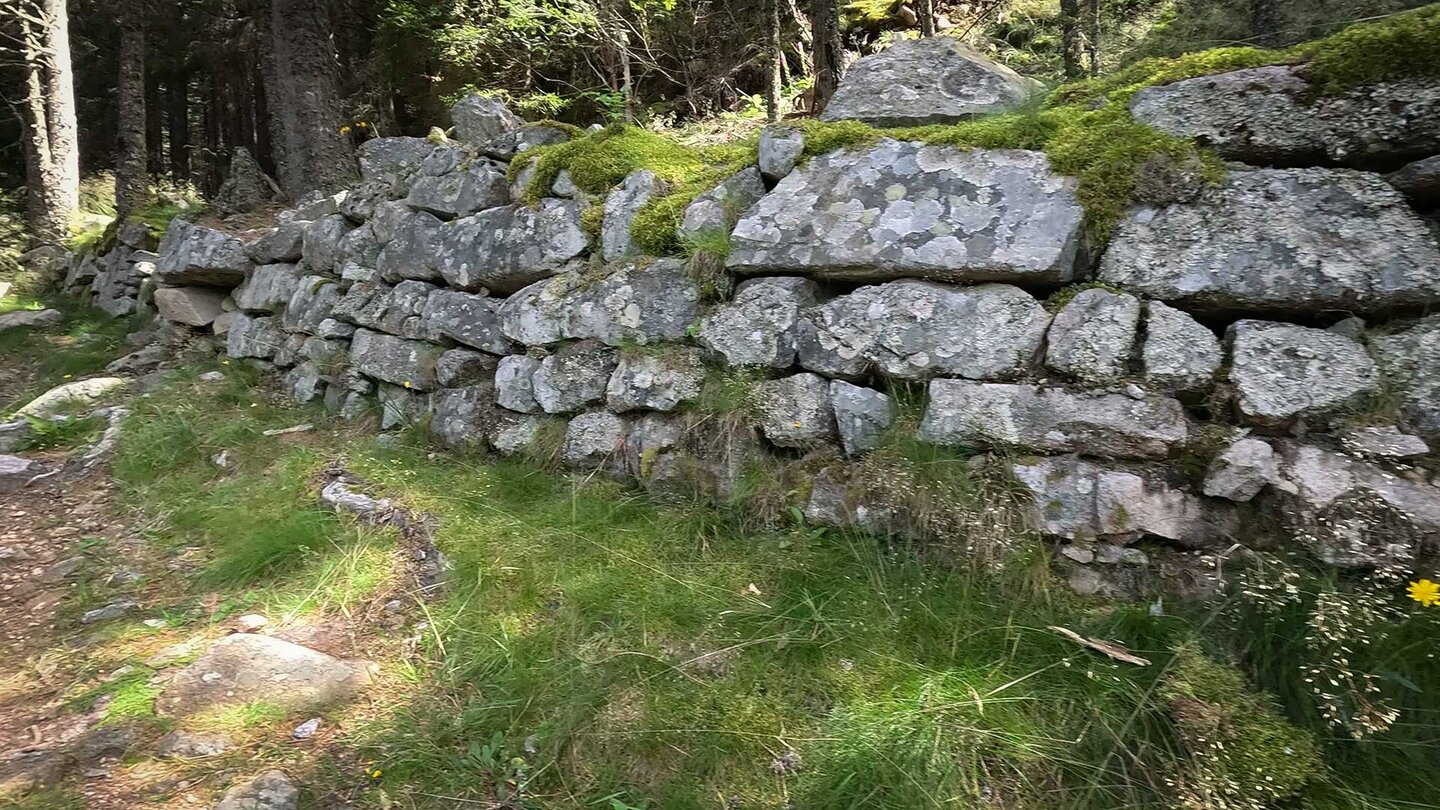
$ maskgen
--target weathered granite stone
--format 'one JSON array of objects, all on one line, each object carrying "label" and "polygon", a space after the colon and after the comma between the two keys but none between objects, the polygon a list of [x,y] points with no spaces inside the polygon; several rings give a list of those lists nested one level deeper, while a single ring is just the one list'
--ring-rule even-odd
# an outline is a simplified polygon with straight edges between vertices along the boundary
[{"label": "weathered granite stone", "polygon": [[447,339],[497,355],[505,355],[519,348],[502,333],[500,323],[502,299],[445,289],[435,289],[428,294],[422,316],[422,332],[427,339],[437,342]]},{"label": "weathered granite stone", "polygon": [[370,682],[368,668],[364,663],[344,661],[274,637],[247,633],[222,636],[198,659],[177,673],[155,702],[156,711],[164,716],[183,717],[206,709],[262,701],[293,710],[314,708],[348,698]]},{"label": "weathered granite stone", "polygon": [[524,126],[524,121],[512,113],[500,99],[492,96],[485,96],[471,92],[449,109],[456,139],[467,144],[481,144]]},{"label": "weathered granite stone", "polygon": [[372,279],[375,274],[380,248],[370,226],[366,224],[351,230],[342,237],[336,248],[336,268],[343,279]]},{"label": "weathered granite stone", "polygon": [[336,213],[316,220],[307,228],[303,242],[302,257],[305,265],[313,272],[327,274],[335,274],[339,272],[338,258],[341,239],[355,227],[343,215]]},{"label": "weathered granite stone", "polygon": [[592,411],[577,415],[569,422],[562,449],[562,459],[571,466],[589,469],[609,469],[617,472],[623,471],[626,423],[624,418],[608,411]]},{"label": "weathered granite stone", "polygon": [[316,328],[315,333],[316,337],[331,339],[347,339],[353,336],[356,327],[351,324],[339,321],[333,318],[328,318],[321,321]]},{"label": "weathered granite stone", "polygon": [[339,206],[339,212],[353,223],[362,224],[371,220],[379,207],[389,202],[391,191],[390,183],[383,180],[364,181],[349,191]]},{"label": "weathered granite stone", "polygon": [[733,300],[718,307],[701,321],[696,338],[701,345],[723,356],[728,365],[786,368],[794,363],[796,355],[796,327],[802,310],[818,304],[820,289],[812,280],[796,277],[775,277],[746,280],[737,287]]},{"label": "weathered granite stone", "polygon": [[1280,483],[1278,464],[1274,451],[1269,443],[1255,438],[1242,438],[1232,444],[1211,462],[1203,483],[1204,495],[1240,502],[1250,501],[1267,485],[1275,485]]},{"label": "weathered granite stone", "polygon": [[528,151],[537,147],[562,143],[571,139],[571,132],[561,127],[542,123],[528,123],[519,128],[491,139],[480,146],[479,151],[488,157],[507,162]]},{"label": "weathered granite stone", "polygon": [[1363,311],[1440,302],[1440,291],[1433,282],[1433,268],[1440,265],[1440,251],[1434,238],[1398,192],[1377,175],[1338,169],[1278,169],[1231,172],[1223,185],[1205,190],[1196,200],[1159,208],[1139,207],[1118,225],[1099,267],[1100,279],[1167,302],[1183,302],[1187,309],[1316,311],[1330,309]]},{"label": "weathered granite stone", "polygon": [[622,351],[617,367],[607,386],[607,404],[611,410],[622,413],[639,409],[659,411],[670,411],[699,397],[705,374],[699,350],[681,347],[675,347],[652,351]]},{"label": "weathered granite stone", "polygon": [[613,261],[641,252],[639,246],[634,243],[630,231],[631,223],[640,210],[655,197],[665,193],[666,184],[650,170],[639,170],[628,175],[621,186],[611,191],[604,202],[604,215],[601,233],[601,253],[605,261]]},{"label": "weathered granite stone", "polygon": [[804,449],[819,446],[837,439],[836,417],[830,395],[829,381],[815,374],[801,373],[784,378],[757,382],[752,387],[759,428],[768,440],[778,446]]},{"label": "weathered granite stone", "polygon": [[430,433],[448,447],[455,448],[484,446],[492,418],[495,395],[493,383],[482,383],[458,388],[446,388],[435,392],[431,398],[432,416],[429,427]]},{"label": "weathered granite stone", "polygon": [[800,365],[831,377],[860,377],[873,369],[893,378],[919,380],[942,375],[979,379],[1010,379],[1025,373],[1039,353],[1050,318],[1040,303],[1024,291],[1010,285],[994,284],[961,287],[911,280],[861,288],[805,312],[797,328]]},{"label": "weathered granite stone", "polygon": [[308,275],[300,279],[282,313],[281,324],[286,331],[313,334],[317,332],[320,324],[331,317],[334,309],[342,297],[339,284],[332,278],[321,275]]},{"label": "weathered granite stone", "polygon": [[1355,428],[1348,430],[1341,435],[1342,443],[1347,451],[1363,457],[1386,458],[1400,459],[1428,455],[1431,448],[1421,437],[1404,433],[1393,425],[1384,425]]},{"label": "weathered granite stone", "polygon": [[376,386],[376,399],[380,414],[380,426],[383,431],[412,426],[421,422],[430,411],[431,404],[429,395],[420,393],[410,388],[382,382]]},{"label": "weathered granite stone", "polygon": [[766,192],[759,169],[752,165],[736,173],[712,190],[697,197],[686,207],[678,232],[682,242],[693,244],[709,235],[722,235],[727,237],[740,217],[754,205]]},{"label": "weathered granite stone", "polygon": [[1186,313],[1156,301],[1146,302],[1145,334],[1141,350],[1141,362],[1146,382],[1160,389],[1170,391],[1200,391],[1211,385],[1223,359],[1220,341],[1212,332]]},{"label": "weathered granite stone", "polygon": [[1387,175],[1385,179],[1405,196],[1418,209],[1423,210],[1440,207],[1440,155],[1437,155],[1415,161]]},{"label": "weathered granite stone", "polygon": [[355,334],[352,344],[352,363],[359,372],[372,378],[409,389],[428,391],[436,387],[435,369],[444,348],[427,343],[397,337],[360,328]]},{"label": "weathered granite stone", "polygon": [[64,322],[64,315],[59,310],[51,309],[41,310],[17,310],[0,314],[0,332],[23,328],[28,329],[42,329],[57,326]]},{"label": "weathered granite stone", "polygon": [[922,441],[955,446],[990,446],[1050,453],[1078,452],[1118,458],[1163,458],[1185,444],[1188,428],[1183,408],[1173,399],[1153,395],[1137,400],[1123,394],[1079,393],[1031,385],[982,383],[965,380],[943,379],[929,383],[930,400],[918,435]]},{"label": "weathered granite stone", "polygon": [[596,341],[583,341],[566,345],[544,359],[531,378],[534,398],[544,412],[553,414],[574,412],[604,400],[609,381],[617,366],[616,351]]},{"label": "weathered granite stone", "polygon": [[493,385],[500,358],[477,351],[456,348],[444,352],[437,361],[436,370],[437,383],[445,388],[466,386],[484,382]]},{"label": "weathered granite stone", "polygon": [[129,386],[131,381],[117,377],[95,377],[61,384],[48,390],[14,411],[16,417],[26,417],[47,418],[67,410],[71,411],[95,404]]},{"label": "weathered granite stone", "polygon": [[1440,437],[1440,315],[1432,315],[1391,333],[1371,336],[1370,344],[1384,371],[1387,386],[1400,395],[1402,426],[1432,440]]},{"label": "weathered granite stone", "polygon": [[283,212],[277,219],[276,225],[255,240],[245,245],[245,254],[257,265],[291,263],[298,262],[302,257],[304,235],[310,223],[295,218],[292,212]]},{"label": "weathered granite stone", "polygon": [[1431,155],[1440,141],[1440,84],[1428,77],[1373,84],[1336,93],[1321,92],[1306,79],[1304,65],[1276,65],[1238,70],[1140,89],[1129,101],[1135,120],[1166,133],[1195,139],[1223,157],[1263,165],[1312,165],[1330,163],[1365,167]]},{"label": "weathered granite stone", "polygon": [[237,313],[226,336],[227,356],[233,359],[249,358],[272,359],[287,337],[275,317],[252,317],[244,313]]},{"label": "weathered granite stone", "polygon": [[[391,239],[380,248],[375,261],[375,267],[381,279],[391,283],[406,279],[435,280],[441,276],[437,268],[437,254],[442,225],[442,221],[427,212],[410,212],[407,216],[395,224]],[[386,228],[390,227],[391,223],[385,222]]]},{"label": "weathered granite stone", "polygon": [[508,298],[500,309],[501,331],[512,340],[528,345],[545,345],[564,339],[597,339],[613,346],[628,342],[643,344],[682,339],[698,316],[701,288],[678,259],[626,260],[602,270],[570,271],[533,284]]},{"label": "weathered granite stone", "polygon": [[498,404],[506,409],[522,413],[536,413],[542,410],[534,395],[533,378],[540,369],[542,361],[525,355],[512,355],[501,358],[496,369],[495,378]]},{"label": "weathered granite stone", "polygon": [[786,177],[739,221],[731,237],[728,267],[743,273],[794,273],[845,279],[876,280],[913,276],[952,281],[1018,281],[1053,284],[1073,278],[1081,240],[1082,209],[1075,195],[1075,180],[1054,173],[1042,152],[971,149],[884,140],[870,149],[824,154]]},{"label": "weathered granite stone", "polygon": [[830,382],[830,396],[844,452],[848,455],[854,456],[879,446],[895,419],[895,406],[889,395],[867,388],[856,386],[841,380]]},{"label": "weathered granite stone", "polygon": [[303,273],[297,264],[265,264],[256,266],[251,270],[242,284],[233,291],[234,300],[239,309],[249,312],[273,312],[291,299],[300,283]]},{"label": "weathered granite stone", "polygon": [[167,320],[198,327],[208,326],[223,312],[221,304],[226,297],[225,292],[211,288],[187,287],[161,287],[155,291],[154,302],[160,316]]},{"label": "weathered granite stone", "polygon": [[860,59],[847,72],[820,117],[823,121],[857,120],[883,127],[953,123],[976,116],[1010,111],[1022,106],[1042,86],[985,57],[953,37],[938,36],[899,41],[883,51]]},{"label": "weathered granite stone", "polygon": [[1381,377],[1376,365],[1359,342],[1325,330],[1265,321],[1243,320],[1232,324],[1228,332],[1231,356],[1230,380],[1237,392],[1239,411],[1244,419],[1256,425],[1280,426],[1297,417],[1324,416],[1378,390]]},{"label": "weathered granite stone", "polygon": [[472,158],[460,147],[451,145],[436,148],[425,160],[412,182],[406,203],[412,207],[426,211],[446,219],[468,216],[482,210],[505,205],[510,202],[509,184],[504,166],[486,158]]},{"label": "weathered granite stone", "polygon": [[505,456],[512,456],[528,450],[532,445],[543,424],[543,417],[499,411],[488,435],[491,446],[499,453]]},{"label": "weathered granite stone", "polygon": [[253,780],[239,784],[227,790],[219,804],[213,810],[294,810],[298,807],[299,789],[286,774],[277,770],[271,770]]},{"label": "weathered granite stone", "polygon": [[425,138],[411,137],[389,137],[367,140],[358,147],[357,154],[362,180],[382,180],[389,183],[393,194],[403,195],[410,178],[429,154],[435,149],[436,145]]},{"label": "weathered granite stone", "polygon": [[1094,288],[1080,291],[1055,317],[1048,332],[1045,366],[1053,370],[1089,384],[1102,384],[1125,376],[1128,372],[1139,324],[1140,302],[1131,295]]},{"label": "weathered granite stone", "polygon": [[761,131],[758,150],[758,167],[764,178],[772,183],[776,183],[794,170],[804,150],[805,138],[804,133],[800,130],[782,126],[770,126]]},{"label": "weathered granite stone", "polygon": [[355,283],[333,307],[332,318],[411,339],[427,339],[433,336],[427,329],[424,316],[431,295],[437,291],[436,286],[420,281],[408,280],[391,287],[379,284]]},{"label": "weathered granite stone", "polygon": [[499,207],[447,223],[440,229],[436,245],[435,266],[450,285],[467,290],[489,289],[493,292],[508,294],[538,280],[555,274],[589,249],[589,239],[582,229],[580,220],[583,203],[546,198],[533,207],[514,205]]},{"label": "weathered granite stone", "polygon": [[155,274],[159,281],[173,286],[202,285],[233,287],[242,281],[252,265],[240,240],[232,235],[177,219],[171,222],[158,251]]}]

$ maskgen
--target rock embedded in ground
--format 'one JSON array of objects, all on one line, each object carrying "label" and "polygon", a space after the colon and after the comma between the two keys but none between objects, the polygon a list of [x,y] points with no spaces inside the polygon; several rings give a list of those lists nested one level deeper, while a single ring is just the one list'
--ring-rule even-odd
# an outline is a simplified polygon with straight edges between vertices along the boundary
[{"label": "rock embedded in ground", "polygon": [[30,422],[24,418],[13,421],[0,423],[0,454],[9,454],[15,452],[31,440],[34,431]]},{"label": "rock embedded in ground", "polygon": [[512,456],[523,452],[531,447],[544,422],[542,417],[500,411],[491,427],[488,436],[491,446],[503,456]]},{"label": "rock embedded in ground", "polygon": [[723,356],[728,365],[786,368],[794,363],[796,355],[796,329],[801,311],[820,302],[820,289],[814,281],[798,277],[774,277],[748,280],[739,284],[731,301],[720,305],[701,320],[696,339],[703,346]]},{"label": "rock embedded in ground", "polygon": [[232,744],[226,737],[219,735],[206,735],[177,730],[171,732],[161,739],[156,751],[156,756],[162,758],[201,758],[217,756],[230,750]]},{"label": "rock embedded in ground", "polygon": [[1280,479],[1277,458],[1270,444],[1257,438],[1241,438],[1233,443],[1211,462],[1204,478],[1202,491],[1207,496],[1224,498],[1236,502],[1251,501],[1266,485],[1280,485]]},{"label": "rock embedded in ground", "polygon": [[653,199],[666,193],[668,186],[651,171],[647,169],[633,172],[626,177],[622,185],[609,193],[604,203],[604,216],[601,231],[601,251],[603,259],[608,262],[641,253],[640,246],[634,242],[631,233],[631,225],[636,215]]},{"label": "rock embedded in ground", "polygon": [[820,446],[833,441],[837,438],[836,418],[830,395],[829,381],[815,374],[801,373],[779,379],[756,382],[751,389],[758,424],[762,432],[771,443],[781,447],[805,449]]},{"label": "rock embedded in ground", "polygon": [[27,482],[41,471],[41,465],[34,460],[12,455],[0,454],[0,492],[13,492],[24,486]]},{"label": "rock embedded in ground", "polygon": [[294,711],[317,708],[350,698],[370,682],[369,667],[363,662],[340,660],[308,648],[269,636],[241,633],[223,637],[213,642],[201,657],[177,673],[156,699],[156,712],[169,717],[184,717],[213,708],[263,702]]},{"label": "rock embedded in ground", "polygon": [[973,379],[1009,379],[1023,375],[1039,353],[1050,318],[1038,301],[1022,290],[1009,285],[989,284],[963,287],[906,279],[860,289],[807,311],[796,326],[800,365],[826,376],[856,378],[875,370],[895,379],[922,380],[937,376],[958,376]]},{"label": "rock embedded in ground", "polygon": [[577,415],[571,420],[567,428],[561,454],[566,464],[583,469],[611,469],[619,472],[623,462],[622,453],[625,443],[626,423],[624,418],[607,411],[593,411]]},{"label": "rock embedded in ground", "polygon": [[589,250],[590,240],[581,227],[582,202],[545,198],[534,206],[510,205],[491,209],[442,225],[436,238],[434,264],[443,278],[453,287],[473,291],[487,287],[492,293],[510,294],[536,281],[553,275]]},{"label": "rock embedded in ground", "polygon": [[1322,417],[1379,391],[1380,375],[1376,365],[1360,342],[1324,330],[1268,321],[1242,320],[1231,325],[1228,335],[1231,357],[1230,381],[1238,393],[1238,408],[1243,418],[1255,425],[1280,426],[1298,417]]},{"label": "rock embedded in ground", "polygon": [[14,411],[15,416],[24,417],[49,418],[63,411],[81,409],[98,403],[104,399],[125,389],[130,383],[127,379],[116,377],[96,377],[62,384],[48,390]]},{"label": "rock embedded in ground", "polygon": [[240,239],[223,232],[201,226],[176,218],[168,226],[165,237],[158,250],[155,274],[159,281],[176,286],[205,285],[232,287],[243,281],[252,264]]},{"label": "rock embedded in ground", "polygon": [[1129,108],[1136,121],[1163,132],[1195,139],[1224,158],[1262,165],[1309,165],[1338,164],[1365,167],[1431,155],[1440,141],[1440,84],[1428,76],[1376,83],[1333,93],[1324,92],[1309,82],[1304,65],[1272,65],[1232,71],[1143,88],[1131,97]]},{"label": "rock embedded in ground", "polygon": [[404,388],[427,391],[436,387],[435,367],[444,348],[429,343],[405,339],[360,328],[355,334],[351,348],[352,363],[359,372],[369,377]]},{"label": "rock embedded in ground", "polygon": [[227,790],[220,802],[215,806],[214,810],[297,810],[299,799],[299,789],[285,773],[277,770],[271,770],[253,780],[239,784]]},{"label": "rock embedded in ground", "polygon": [[16,310],[11,312],[0,314],[0,333],[19,328],[42,329],[60,325],[64,320],[64,316],[60,311],[53,309],[41,310]]},{"label": "rock embedded in ground", "polygon": [[1141,305],[1136,297],[1093,287],[1080,292],[1056,314],[1048,332],[1045,366],[1087,384],[1103,384],[1125,376],[1128,372],[1138,330]]},{"label": "rock embedded in ground", "polygon": [[691,348],[675,347],[646,351],[621,351],[618,365],[608,384],[606,400],[609,409],[621,413],[636,410],[671,411],[699,397],[705,374],[699,351]]},{"label": "rock embedded in ground", "polygon": [[805,138],[803,131],[788,127],[771,125],[762,130],[758,147],[758,167],[763,177],[772,183],[776,183],[794,170],[804,150]]},{"label": "rock embedded in ground", "polygon": [[819,156],[786,177],[739,221],[731,237],[727,266],[738,273],[787,273],[848,280],[883,280],[901,277],[922,277],[945,281],[1010,281],[1045,284],[1072,280],[1081,241],[1082,209],[1075,195],[1076,180],[1054,173],[1043,153],[1018,150],[963,149],[887,139],[868,149],[841,151]]},{"label": "rock embedded in ground", "polygon": [[1101,281],[1190,309],[1311,312],[1333,309],[1361,312],[1440,302],[1440,290],[1433,282],[1433,268],[1440,265],[1440,250],[1433,235],[1396,190],[1377,175],[1350,170],[1312,168],[1233,171],[1219,187],[1208,188],[1194,200],[1162,207],[1139,207],[1119,223],[1098,268]]},{"label": "rock embedded in ground", "polygon": [[835,380],[830,383],[830,397],[843,449],[846,455],[854,456],[879,446],[893,423],[896,415],[895,404],[888,395],[875,390],[854,385],[841,380]]},{"label": "rock embedded in ground", "polygon": [[80,620],[82,624],[87,625],[122,618],[132,613],[138,606],[133,600],[119,600],[108,604],[102,607],[90,610],[83,613]]},{"label": "rock embedded in ground", "polygon": [[1220,341],[1211,331],[1186,313],[1156,300],[1145,303],[1144,337],[1141,348],[1141,364],[1145,381],[1152,386],[1169,391],[1201,391],[1211,386],[1223,360],[1223,353]]},{"label": "rock embedded in ground", "polygon": [[546,413],[557,414],[570,413],[604,400],[610,379],[617,365],[616,351],[596,341],[583,341],[564,346],[544,359],[532,377],[533,394],[536,401]]},{"label": "rock embedded in ground", "polygon": [[976,116],[1013,111],[1024,105],[1042,86],[991,60],[953,37],[934,36],[898,41],[885,50],[862,58],[850,67],[820,117],[824,121],[857,120],[881,127],[922,126],[932,124],[951,124]]},{"label": "rock embedded in ground", "polygon": [[223,313],[222,303],[226,297],[226,293],[215,289],[192,287],[161,287],[155,290],[154,301],[159,315],[167,320],[197,327],[207,326]]},{"label": "rock embedded in ground", "polygon": [[670,259],[621,261],[601,269],[573,270],[533,284],[506,299],[499,309],[500,329],[508,338],[525,345],[542,346],[568,339],[596,339],[613,346],[628,343],[645,344],[682,340],[699,316],[701,289],[680,260]]},{"label": "rock embedded in ground", "polygon": [[1113,458],[1164,458],[1185,445],[1188,429],[1184,409],[1172,398],[1150,395],[1138,400],[1122,394],[1070,391],[1033,385],[985,383],[942,378],[929,383],[930,400],[919,431],[920,440],[948,446],[1010,448],[1026,451],[1049,453],[1077,452]]}]

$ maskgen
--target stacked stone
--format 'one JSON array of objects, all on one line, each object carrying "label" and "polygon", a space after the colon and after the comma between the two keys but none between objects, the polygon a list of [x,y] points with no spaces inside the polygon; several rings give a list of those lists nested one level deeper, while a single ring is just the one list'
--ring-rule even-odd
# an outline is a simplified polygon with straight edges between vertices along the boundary
[{"label": "stacked stone", "polygon": [[113,246],[103,254],[88,250],[71,254],[64,282],[64,289],[114,317],[129,315],[137,310],[146,285],[156,269],[156,244],[147,225],[140,223],[128,223],[117,229]]}]

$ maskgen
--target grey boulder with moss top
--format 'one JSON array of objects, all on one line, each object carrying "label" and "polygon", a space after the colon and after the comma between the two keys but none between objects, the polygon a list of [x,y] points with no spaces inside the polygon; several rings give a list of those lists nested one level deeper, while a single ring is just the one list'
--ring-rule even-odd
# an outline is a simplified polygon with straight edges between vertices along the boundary
[{"label": "grey boulder with moss top", "polygon": [[677,231],[683,244],[700,245],[708,238],[726,238],[738,219],[766,193],[760,170],[753,165],[739,171],[711,190],[697,197],[685,208],[682,221]]},{"label": "grey boulder with moss top", "polygon": [[621,186],[609,192],[604,203],[604,214],[601,232],[601,253],[605,261],[613,261],[642,252],[632,236],[631,226],[636,216],[651,200],[668,192],[666,183],[650,170],[639,170],[629,174]]},{"label": "grey boulder with moss top", "polygon": [[1073,279],[1080,247],[1083,212],[1075,194],[1076,180],[1056,174],[1043,153],[1018,150],[967,149],[886,139],[869,148],[821,155],[787,176],[739,221],[731,236],[728,267],[741,273],[792,273],[837,279],[870,280],[915,277],[954,281],[1006,281],[1059,284]]},{"label": "grey boulder with moss top", "polygon": [[858,60],[848,71],[820,117],[824,121],[857,120],[881,127],[912,126],[953,123],[980,115],[1007,112],[1022,106],[1041,87],[1040,83],[991,60],[952,37],[936,36],[897,42],[885,50]]}]

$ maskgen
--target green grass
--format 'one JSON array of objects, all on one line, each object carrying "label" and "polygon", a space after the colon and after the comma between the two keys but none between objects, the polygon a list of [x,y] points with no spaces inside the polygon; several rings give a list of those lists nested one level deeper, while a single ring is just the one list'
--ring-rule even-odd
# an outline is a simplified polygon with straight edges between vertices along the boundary
[{"label": "green grass", "polygon": [[136,327],[134,317],[114,318],[100,310],[86,307],[66,297],[48,300],[21,297],[0,303],[0,312],[9,309],[33,309],[48,306],[59,309],[66,318],[57,328],[39,330],[10,330],[0,334],[0,361],[23,362],[34,378],[0,393],[0,413],[7,413],[49,389],[70,380],[101,373],[109,362],[125,354],[124,337]]}]

